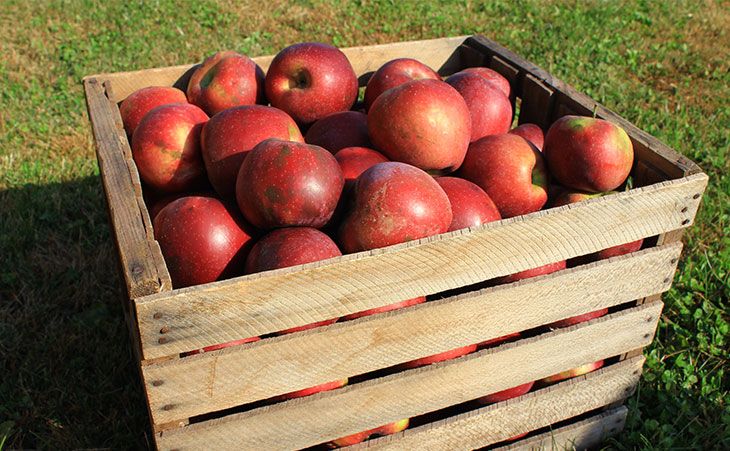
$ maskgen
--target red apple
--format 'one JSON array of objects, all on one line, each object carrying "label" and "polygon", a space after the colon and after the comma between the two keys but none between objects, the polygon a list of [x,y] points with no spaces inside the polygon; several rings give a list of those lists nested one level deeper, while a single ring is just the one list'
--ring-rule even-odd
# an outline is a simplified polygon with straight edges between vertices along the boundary
[{"label": "red apple", "polygon": [[256,145],[268,138],[277,138],[290,141],[303,142],[303,137],[297,125],[292,118],[281,110],[271,107],[259,105],[246,105],[228,109],[223,111],[211,118],[205,126],[201,134],[202,154],[209,180],[219,195],[225,198],[233,198],[235,194],[236,178],[244,158]]},{"label": "red apple", "polygon": [[503,219],[540,210],[547,200],[548,175],[544,164],[542,155],[535,147],[522,137],[512,134],[489,135],[474,142],[470,146],[463,164],[460,169],[458,175],[480,186],[496,204]]},{"label": "red apple", "polygon": [[196,350],[188,352],[182,354],[183,357],[217,350],[252,342],[259,341],[261,337],[251,337],[243,339],[237,340],[221,344],[213,345]]},{"label": "red apple", "polygon": [[243,273],[243,265],[251,243],[252,231],[236,213],[214,197],[191,196],[175,200],[161,210],[154,220],[154,235],[159,244],[175,288],[206,283]]},{"label": "red apple", "polygon": [[187,99],[184,92],[174,87],[152,86],[137,90],[131,94],[121,103],[119,108],[124,127],[128,137],[132,136],[134,131],[146,113],[159,106],[177,103],[187,103]]},{"label": "red apple", "polygon": [[441,80],[440,76],[431,68],[415,59],[407,58],[399,58],[386,63],[375,72],[368,81],[365,92],[364,99],[366,111],[370,108],[377,97],[387,90],[398,86],[412,80],[423,79],[428,79]]},{"label": "red apple", "polygon": [[479,349],[489,348],[498,346],[506,342],[511,341],[515,339],[520,337],[520,332],[516,332],[504,336],[492,339],[482,342],[478,344]]},{"label": "red apple", "polygon": [[604,365],[604,361],[602,360],[589,364],[583,365],[576,368],[559,373],[543,379],[539,381],[543,385],[555,383],[574,377],[589,373],[596,370],[600,368]]},{"label": "red apple", "polygon": [[458,73],[449,77],[446,82],[455,88],[463,97],[469,110],[471,119],[471,143],[485,136],[506,133],[510,130],[513,117],[513,110],[509,98],[493,84],[481,76],[474,73]]},{"label": "red apple", "polygon": [[310,144],[317,145],[326,149],[334,154],[340,150],[347,147],[372,147],[368,133],[367,124],[367,115],[361,112],[353,111],[344,111],[329,115],[320,119],[313,123],[306,133],[305,141]]},{"label": "red apple", "polygon": [[588,117],[572,116],[564,116],[555,122],[550,128],[545,138],[544,155],[551,174],[562,184],[568,187],[589,192],[602,192],[614,190],[624,183],[630,172],[633,163],[634,153],[630,138],[623,129],[607,121]]},{"label": "red apple", "polygon": [[391,162],[377,164],[364,172],[357,179],[354,189],[354,205],[340,227],[339,235],[340,243],[344,252],[349,253],[383,247],[446,232],[452,220],[451,206],[447,197],[443,190],[433,178],[418,168],[403,163]]},{"label": "red apple", "polygon": [[314,228],[308,227],[289,227],[274,230],[265,235],[252,247],[245,264],[245,270],[247,274],[294,266],[336,257],[342,255],[336,244],[324,233]]},{"label": "red apple", "polygon": [[477,402],[483,404],[488,404],[500,402],[520,396],[525,394],[530,391],[535,382],[533,381],[514,387],[488,395],[478,399]]},{"label": "red apple", "polygon": [[454,359],[469,354],[477,350],[477,344],[473,344],[444,352],[430,356],[421,358],[399,365],[399,368],[404,369],[408,369],[415,368],[439,362]]},{"label": "red apple", "polygon": [[422,303],[426,301],[426,297],[418,297],[408,300],[402,301],[384,306],[371,309],[347,315],[341,318],[341,321],[347,321],[374,314],[395,310]]},{"label": "red apple", "polygon": [[548,327],[555,328],[560,328],[567,327],[591,320],[606,315],[609,309],[605,308],[599,310],[584,314],[572,317],[549,324]]},{"label": "red apple", "polygon": [[643,244],[643,238],[635,241],[615,246],[602,250],[597,253],[597,259],[600,260],[627,254],[640,250]]},{"label": "red apple", "polygon": [[448,197],[451,205],[453,218],[448,231],[458,230],[469,227],[475,227],[490,222],[502,219],[496,206],[489,196],[478,186],[473,183],[463,179],[454,177],[438,177],[436,180]]},{"label": "red apple", "polygon": [[501,279],[501,283],[511,283],[520,280],[538,276],[552,273],[566,268],[567,264],[565,260],[530,269],[506,276]]},{"label": "red apple", "polygon": [[452,87],[446,83],[438,80],[425,79],[411,81],[386,91],[375,100],[368,113],[368,128],[372,142],[383,154],[392,160],[407,163],[432,173],[448,173],[459,167],[464,159],[471,135],[471,122],[469,110],[462,96]]},{"label": "red apple", "polygon": [[473,67],[459,71],[462,73],[470,73],[479,75],[495,85],[506,97],[511,98],[511,87],[509,81],[499,73],[489,68],[483,67]]},{"label": "red apple", "polygon": [[524,123],[513,129],[508,132],[516,135],[523,137],[534,145],[540,150],[542,151],[544,144],[544,134],[542,130],[538,125],[530,123]]},{"label": "red apple", "polygon": [[382,436],[391,435],[405,430],[409,424],[409,419],[405,419],[396,421],[380,427],[354,434],[334,440],[328,444],[328,448],[336,448],[355,445],[364,441],[374,435],[378,435]]},{"label": "red apple", "polygon": [[334,156],[323,148],[306,144],[276,139],[267,139],[256,146],[248,153],[239,170],[236,186],[236,195],[239,207],[247,220],[259,228],[266,229],[279,227],[298,226],[322,227],[331,219],[345,182],[342,172]]},{"label": "red apple", "polygon": [[168,192],[184,191],[195,187],[206,177],[200,149],[200,132],[208,117],[200,108],[190,104],[170,104],[157,107],[147,113],[135,130],[132,140],[132,149],[133,157],[142,180],[157,190]]},{"label": "red apple", "polygon": [[285,48],[274,57],[268,70],[265,82],[266,93],[272,106],[282,109],[293,117],[298,123],[309,124],[334,113],[349,110],[357,98],[358,92],[358,84],[357,77],[347,57],[338,48],[322,43],[298,43]]},{"label": "red apple", "polygon": [[304,389],[273,397],[272,401],[279,402],[287,400],[311,395],[319,392],[333,390],[347,385],[349,379],[345,378],[340,380],[333,381]]},{"label": "red apple", "polygon": [[225,109],[237,106],[261,103],[265,103],[264,86],[264,74],[261,68],[248,57],[232,51],[222,51],[214,54],[206,59],[192,74],[187,89],[187,95],[189,102],[197,105],[211,116]]},{"label": "red apple", "polygon": [[363,172],[376,164],[389,161],[384,155],[372,149],[365,147],[347,147],[340,150],[334,155],[343,173],[346,185],[351,185]]}]

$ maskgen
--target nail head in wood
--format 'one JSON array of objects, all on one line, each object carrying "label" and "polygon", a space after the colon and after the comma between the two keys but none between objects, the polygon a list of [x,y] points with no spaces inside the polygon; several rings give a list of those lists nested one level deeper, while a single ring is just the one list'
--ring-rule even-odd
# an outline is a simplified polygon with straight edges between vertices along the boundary
[{"label": "nail head in wood", "polygon": [[664,279],[663,283],[667,284],[668,283],[670,282],[670,277],[669,279],[668,277]]},{"label": "nail head in wood", "polygon": [[686,213],[688,211],[688,207],[685,207],[681,209],[681,213]]},{"label": "nail head in wood", "polygon": [[690,220],[688,219],[684,219],[686,220],[683,220],[681,224],[684,225],[686,225],[690,223]]},{"label": "nail head in wood", "polygon": [[700,198],[701,196],[701,194],[699,193],[695,194],[694,194],[692,198],[695,199],[695,200]]},{"label": "nail head in wood", "polygon": [[175,406],[171,404],[167,404],[162,407],[163,410],[168,411],[172,410],[174,407]]},{"label": "nail head in wood", "polygon": [[156,387],[162,386],[164,382],[161,380],[154,380],[153,382],[152,380],[152,385]]},{"label": "nail head in wood", "polygon": [[671,264],[673,264],[677,263],[678,259],[676,258],[672,258],[670,261]]},{"label": "nail head in wood", "polygon": [[165,337],[161,337],[158,339],[158,343],[160,344],[164,344],[168,342],[168,339]]},{"label": "nail head in wood", "polygon": [[651,335],[647,333],[648,334],[644,334],[643,338],[647,339],[650,338]]},{"label": "nail head in wood", "polygon": [[163,316],[163,314],[158,312],[153,315],[153,319],[158,319],[158,320],[162,318]]},{"label": "nail head in wood", "polygon": [[164,326],[159,330],[160,334],[164,334],[169,333],[170,329],[168,326]]}]

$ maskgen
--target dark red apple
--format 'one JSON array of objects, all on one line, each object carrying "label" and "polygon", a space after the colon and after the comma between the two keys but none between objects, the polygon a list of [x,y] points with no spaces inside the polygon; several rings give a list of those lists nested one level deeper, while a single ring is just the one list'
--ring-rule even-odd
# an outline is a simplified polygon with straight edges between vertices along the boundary
[{"label": "dark red apple", "polygon": [[481,76],[474,73],[458,73],[449,77],[446,82],[455,88],[463,97],[469,110],[471,119],[471,143],[485,136],[506,133],[510,130],[513,117],[513,110],[509,98],[492,83]]},{"label": "dark red apple", "polygon": [[470,146],[463,164],[460,169],[458,175],[480,186],[496,204],[503,219],[540,210],[547,201],[548,176],[541,153],[535,147],[522,137],[512,134],[489,135],[474,142]]},{"label": "dark red apple", "polygon": [[349,110],[357,98],[358,92],[358,84],[357,77],[347,57],[338,48],[322,43],[298,43],[285,48],[274,57],[268,70],[265,82],[266,94],[272,106],[282,109],[293,117],[298,123],[309,124],[334,113]]},{"label": "dark red apple", "polygon": [[251,337],[243,339],[237,340],[221,344],[213,345],[196,350],[181,354],[183,357],[217,350],[252,342],[259,341],[261,337]]},{"label": "dark red apple", "polygon": [[538,276],[552,273],[566,268],[567,264],[565,260],[530,269],[506,276],[501,279],[501,283],[511,283],[520,280]]},{"label": "dark red apple", "polygon": [[458,230],[469,227],[475,227],[490,222],[502,219],[496,206],[489,196],[478,186],[473,183],[461,178],[453,177],[440,177],[435,179],[448,196],[452,210],[452,221],[449,227],[448,231]]},{"label": "dark red apple", "polygon": [[187,99],[184,92],[174,87],[152,86],[137,90],[131,94],[121,103],[119,108],[124,127],[128,137],[132,136],[134,131],[146,113],[159,106],[177,103],[187,103]]},{"label": "dark red apple", "polygon": [[154,235],[159,244],[175,288],[183,287],[206,283],[243,273],[243,265],[249,250],[253,233],[250,227],[231,209],[215,198],[198,196],[191,196],[175,200],[162,209],[154,219]]},{"label": "dark red apple", "polygon": [[268,138],[275,138],[297,142],[305,142],[297,125],[291,117],[281,110],[271,107],[259,105],[245,105],[224,110],[212,117],[204,127],[201,136],[202,154],[209,180],[219,195],[225,198],[233,198],[235,194],[236,178],[244,158],[256,145]]},{"label": "dark red apple", "polygon": [[478,399],[477,402],[481,404],[488,404],[500,402],[520,396],[525,394],[530,391],[535,382],[533,381],[527,383],[488,395]]},{"label": "dark red apple", "polygon": [[347,147],[340,150],[334,155],[343,173],[346,185],[351,185],[363,172],[376,164],[389,161],[386,157],[379,152],[366,147]]},{"label": "dark red apple", "polygon": [[597,259],[599,260],[606,259],[614,257],[631,253],[640,250],[643,244],[643,238],[635,241],[615,246],[602,250],[597,253]]},{"label": "dark red apple", "polygon": [[589,364],[588,364],[547,377],[539,381],[541,385],[546,385],[556,383],[568,379],[592,372],[604,366],[604,362],[605,361],[602,360]]},{"label": "dark red apple", "polygon": [[132,154],[141,178],[154,189],[167,192],[178,192],[196,187],[206,177],[200,149],[200,132],[208,117],[199,107],[189,104],[170,104],[157,107],[146,114],[135,130],[132,139]]},{"label": "dark red apple", "polygon": [[622,128],[608,121],[589,117],[573,116],[564,116],[557,120],[550,128],[545,138],[544,155],[551,174],[564,186],[588,192],[604,192],[616,189],[626,180],[633,164],[634,154],[630,138]]},{"label": "dark red apple", "polygon": [[365,92],[364,99],[366,111],[370,108],[377,97],[387,90],[398,86],[412,80],[423,79],[428,79],[441,80],[440,76],[431,68],[417,60],[409,58],[399,58],[386,63],[375,72],[368,81]]},{"label": "dark red apple", "polygon": [[548,326],[552,328],[560,328],[567,327],[591,320],[597,318],[604,316],[608,313],[608,309],[604,308],[599,310],[584,314],[572,317],[549,324]]},{"label": "dark red apple", "polygon": [[470,73],[479,75],[495,85],[506,97],[511,98],[511,87],[509,81],[499,73],[489,68],[483,67],[473,67],[465,69],[459,72],[466,73]]},{"label": "dark red apple", "polygon": [[236,195],[239,207],[247,220],[259,228],[266,229],[279,227],[298,226],[323,227],[332,216],[343,188],[344,180],[341,169],[333,155],[321,147],[300,143],[275,139],[267,139],[256,146],[250,151],[240,167],[236,185]]},{"label": "dark red apple", "polygon": [[261,103],[266,103],[264,91],[264,74],[261,68],[248,57],[232,51],[222,51],[214,54],[206,59],[192,74],[187,87],[187,95],[189,102],[197,105],[211,116],[225,109],[237,106]]},{"label": "dark red apple", "polygon": [[407,164],[394,162],[387,162],[377,164],[364,172],[357,179],[354,189],[354,205],[340,227],[339,238],[342,250],[347,253],[378,248],[446,232],[452,220],[451,207],[447,196],[435,180],[423,171]]},{"label": "dark red apple", "polygon": [[256,242],[251,249],[245,264],[245,270],[247,274],[294,266],[336,257],[342,255],[336,244],[324,233],[314,228],[308,227],[289,227],[271,231]]},{"label": "dark red apple", "polygon": [[459,167],[464,159],[471,135],[471,122],[469,110],[462,96],[451,85],[438,80],[425,79],[411,81],[386,91],[375,100],[368,113],[368,129],[373,144],[389,159],[410,164],[431,173],[448,173]]},{"label": "dark red apple", "polygon": [[524,123],[513,129],[508,132],[516,135],[523,137],[534,145],[540,150],[542,151],[544,144],[544,134],[542,130],[538,125],[530,123]]},{"label": "dark red apple", "polygon": [[336,448],[355,445],[368,439],[373,435],[385,436],[394,434],[405,430],[409,424],[409,419],[405,419],[396,421],[380,427],[354,434],[334,440],[328,444],[328,448]]},{"label": "dark red apple", "polygon": [[344,111],[329,115],[318,120],[308,129],[305,137],[305,141],[310,144],[317,145],[326,149],[333,154],[346,147],[372,147],[368,133],[367,124],[367,115],[361,112],[355,111]]},{"label": "dark red apple", "polygon": [[430,356],[425,357],[401,364],[398,368],[405,369],[410,369],[457,358],[473,352],[477,350],[477,344],[473,344]]},{"label": "dark red apple", "polygon": [[489,348],[498,346],[506,342],[511,341],[520,337],[520,332],[516,332],[510,334],[485,341],[478,344],[479,349]]},{"label": "dark red apple", "polygon": [[418,297],[408,300],[402,301],[384,306],[371,309],[347,315],[341,318],[341,321],[347,321],[370,315],[399,309],[422,303],[426,301],[426,297]]}]

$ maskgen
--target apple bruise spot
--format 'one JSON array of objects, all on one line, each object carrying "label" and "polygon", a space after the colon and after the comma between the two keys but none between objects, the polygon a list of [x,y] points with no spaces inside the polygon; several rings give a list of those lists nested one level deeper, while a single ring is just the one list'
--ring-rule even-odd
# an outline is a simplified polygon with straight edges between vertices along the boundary
[{"label": "apple bruise spot", "polygon": [[200,88],[203,89],[207,88],[213,80],[217,73],[219,69],[217,64],[212,67],[205,74],[201,79],[199,83]]},{"label": "apple bruise spot", "polygon": [[272,185],[265,189],[264,194],[268,201],[272,203],[279,203],[283,202],[283,194],[281,190],[277,187]]},{"label": "apple bruise spot", "polygon": [[285,144],[275,158],[274,165],[278,168],[283,168],[286,164],[287,159],[293,152],[291,147]]}]

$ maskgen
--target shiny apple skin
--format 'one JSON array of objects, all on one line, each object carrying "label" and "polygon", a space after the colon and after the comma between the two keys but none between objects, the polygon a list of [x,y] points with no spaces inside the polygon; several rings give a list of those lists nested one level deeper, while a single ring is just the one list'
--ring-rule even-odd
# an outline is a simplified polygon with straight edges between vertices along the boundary
[{"label": "shiny apple skin", "polygon": [[132,154],[142,180],[156,190],[167,192],[178,192],[193,189],[205,180],[205,171],[200,148],[200,133],[203,126],[208,120],[208,116],[199,108],[190,104],[169,104],[155,108],[146,114],[135,130],[131,141]]},{"label": "shiny apple skin", "polygon": [[342,170],[346,185],[352,185],[357,178],[365,171],[376,164],[390,161],[383,154],[373,149],[365,147],[347,147],[338,151],[334,156]]},{"label": "shiny apple skin", "polygon": [[260,104],[266,103],[264,88],[264,74],[262,69],[248,57],[233,51],[220,51],[206,58],[203,62],[192,74],[187,87],[187,95],[189,102],[198,106],[211,116],[229,108],[243,105]]},{"label": "shiny apple skin", "polygon": [[384,306],[366,310],[364,311],[358,312],[342,317],[340,321],[347,321],[375,314],[380,313],[391,311],[415,305],[420,304],[426,301],[426,297],[419,297],[411,299],[402,301]]},{"label": "shiny apple skin", "polygon": [[136,91],[131,94],[120,104],[119,108],[125,130],[129,138],[146,114],[153,109],[159,106],[177,103],[187,103],[187,99],[185,93],[178,89],[173,87],[161,86],[150,86]]},{"label": "shiny apple skin", "polygon": [[493,84],[481,76],[473,73],[458,73],[447,78],[446,82],[455,88],[463,97],[470,112],[471,124],[471,133],[470,142],[473,142],[485,136],[506,133],[510,130],[513,118],[513,112],[512,105],[508,97]]},{"label": "shiny apple skin", "polygon": [[566,269],[568,263],[564,260],[558,262],[552,263],[535,268],[530,269],[506,276],[501,279],[501,283],[510,283],[529,278],[549,274],[561,270]]},{"label": "shiny apple skin", "polygon": [[297,125],[291,117],[281,110],[271,107],[259,105],[245,105],[227,109],[213,116],[203,128],[201,135],[202,154],[209,180],[220,196],[227,199],[234,199],[237,174],[245,157],[256,145],[269,138],[273,138],[302,143],[304,139]]},{"label": "shiny apple skin", "polygon": [[500,402],[517,397],[521,396],[529,392],[536,381],[532,381],[527,383],[501,391],[488,395],[478,399],[477,402],[484,404],[488,404]]},{"label": "shiny apple skin", "polygon": [[323,227],[330,220],[338,203],[344,184],[344,179],[341,169],[333,155],[321,147],[300,143],[275,139],[266,139],[251,150],[241,165],[236,181],[236,196],[239,207],[245,218],[255,226],[264,229],[295,226]]},{"label": "shiny apple skin", "polygon": [[243,273],[243,264],[250,248],[254,231],[242,220],[234,209],[225,205],[219,200],[211,197],[191,196],[175,200],[162,209],[154,219],[154,235],[159,244],[175,288],[179,288],[206,283]]},{"label": "shiny apple skin", "polygon": [[365,92],[364,98],[364,102],[366,110],[370,108],[377,97],[388,90],[401,85],[412,80],[425,79],[441,80],[440,76],[431,68],[417,60],[410,58],[399,58],[390,61],[381,66],[371,77],[368,81]]},{"label": "shiny apple skin", "polygon": [[497,207],[488,195],[477,185],[464,179],[446,176],[436,178],[437,182],[448,196],[452,210],[452,221],[449,227],[448,232],[470,227],[476,227],[491,222],[500,220],[501,216]]},{"label": "shiny apple skin", "polygon": [[309,128],[305,136],[305,141],[309,144],[316,145],[324,148],[334,154],[340,150],[347,147],[372,147],[367,128],[367,114],[356,111],[344,111],[331,114],[316,121]]},{"label": "shiny apple skin", "polygon": [[542,152],[544,145],[544,133],[538,125],[530,123],[524,123],[513,129],[508,132],[514,134],[520,136],[524,138],[530,142]]},{"label": "shiny apple skin", "polygon": [[472,67],[460,71],[460,73],[470,73],[479,75],[496,86],[506,97],[511,98],[512,92],[510,83],[506,78],[496,71],[492,69],[484,67]]},{"label": "shiny apple skin", "polygon": [[439,234],[447,231],[452,219],[451,207],[447,196],[435,180],[422,170],[403,163],[393,162],[387,162],[374,165],[359,176],[354,187],[354,203],[339,229],[339,241],[343,252],[349,253],[378,248]]}]

